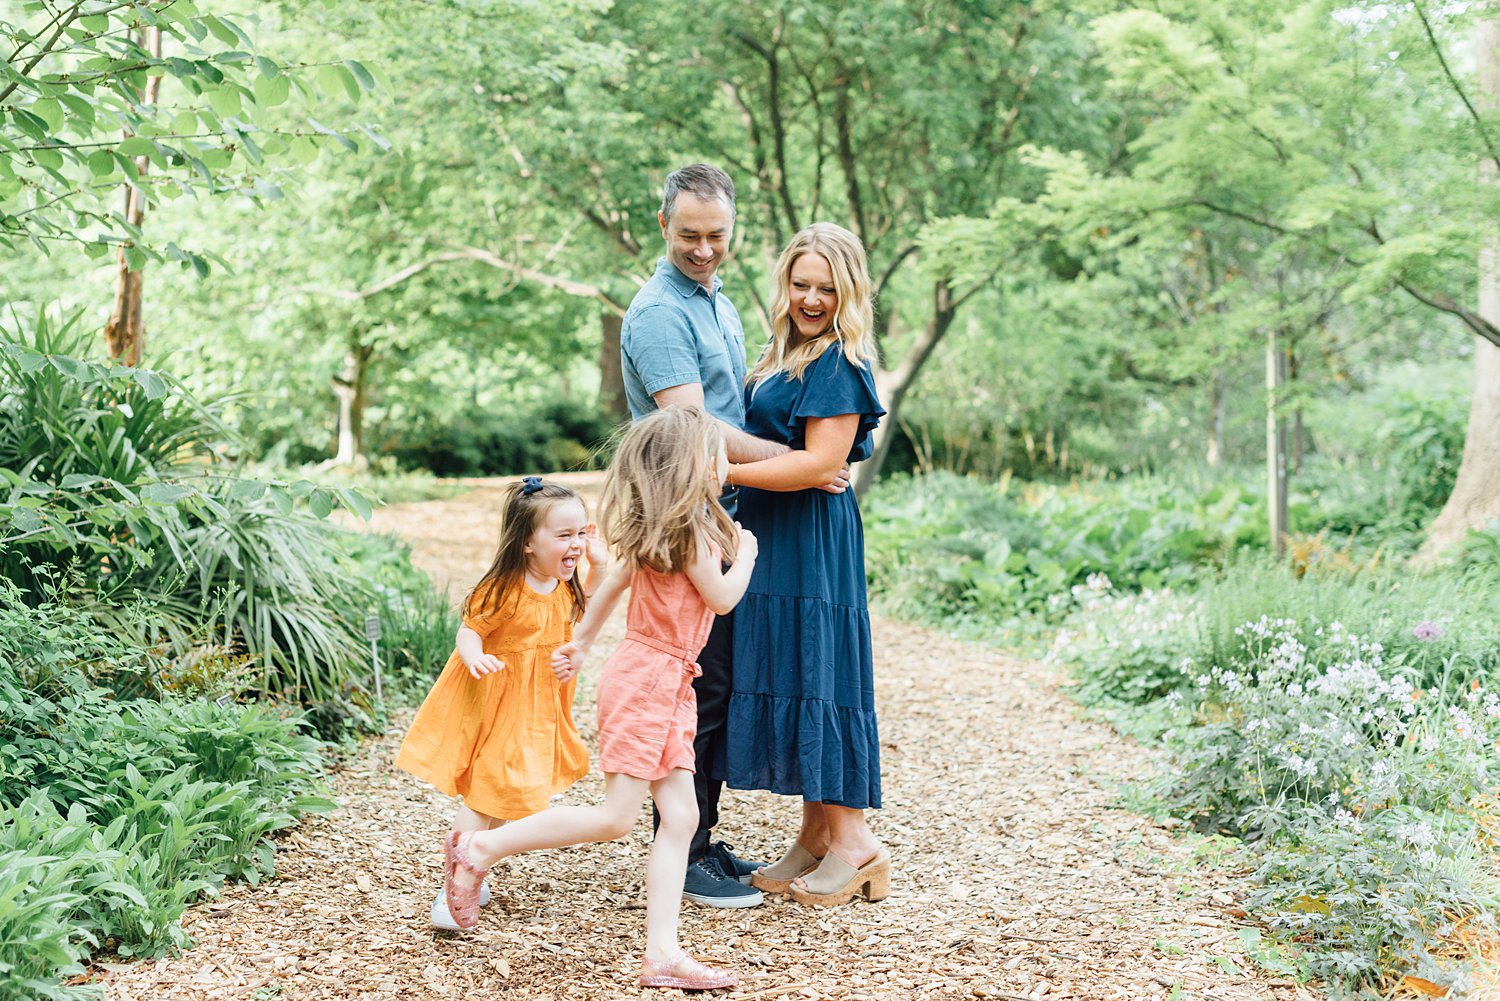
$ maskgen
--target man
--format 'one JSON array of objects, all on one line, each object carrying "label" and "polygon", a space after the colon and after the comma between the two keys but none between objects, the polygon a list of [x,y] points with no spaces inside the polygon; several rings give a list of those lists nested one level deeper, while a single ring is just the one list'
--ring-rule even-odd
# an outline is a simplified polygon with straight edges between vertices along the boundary
[{"label": "man", "polygon": [[[734,183],[722,169],[701,163],[681,168],[667,176],[658,218],[667,249],[653,276],[634,297],[621,329],[622,373],[631,413],[637,419],[658,408],[673,405],[700,405],[721,422],[731,462],[741,463],[773,458],[789,449],[744,433],[743,385],[746,372],[744,333],[738,313],[722,290],[717,273],[727,254],[735,219]],[[703,674],[693,683],[698,703],[695,784],[699,809],[699,828],[691,847],[683,895],[689,900],[718,907],[747,907],[762,903],[762,892],[748,885],[751,874],[762,864],[737,859],[728,845],[711,841],[723,781],[709,777],[722,763],[731,679],[732,614],[718,617],[699,659]],[[848,487],[848,468],[823,489],[839,493]],[[733,516],[736,492],[731,488],[720,501]]]}]

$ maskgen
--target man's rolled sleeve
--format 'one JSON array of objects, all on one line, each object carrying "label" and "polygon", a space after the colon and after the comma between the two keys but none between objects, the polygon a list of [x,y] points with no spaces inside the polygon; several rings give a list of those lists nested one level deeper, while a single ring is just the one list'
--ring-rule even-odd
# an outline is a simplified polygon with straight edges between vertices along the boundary
[{"label": "man's rolled sleeve", "polygon": [[698,340],[681,311],[662,305],[652,305],[636,314],[622,334],[622,348],[649,396],[674,386],[702,383]]}]

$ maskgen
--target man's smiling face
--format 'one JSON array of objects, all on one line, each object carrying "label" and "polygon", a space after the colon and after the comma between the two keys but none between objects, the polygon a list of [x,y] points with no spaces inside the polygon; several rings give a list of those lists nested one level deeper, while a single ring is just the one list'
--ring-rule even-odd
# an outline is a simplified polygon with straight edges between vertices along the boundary
[{"label": "man's smiling face", "polygon": [[682,192],[677,196],[669,220],[659,216],[667,249],[667,257],[682,273],[710,290],[714,276],[725,257],[733,230],[734,217],[733,210],[725,199],[718,197],[705,200],[690,192]]}]

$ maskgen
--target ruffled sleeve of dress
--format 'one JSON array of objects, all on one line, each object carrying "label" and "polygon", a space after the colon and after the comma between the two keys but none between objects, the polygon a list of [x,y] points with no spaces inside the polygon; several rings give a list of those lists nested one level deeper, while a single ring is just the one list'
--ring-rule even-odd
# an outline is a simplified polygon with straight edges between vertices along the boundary
[{"label": "ruffled sleeve of dress", "polygon": [[518,595],[495,595],[496,583],[491,582],[478,587],[465,605],[462,624],[482,637],[488,637],[515,615]]},{"label": "ruffled sleeve of dress", "polygon": [[791,421],[797,441],[805,441],[807,419],[857,414],[861,419],[847,460],[853,462],[868,459],[873,449],[870,435],[886,412],[879,399],[872,371],[868,363],[854,364],[846,358],[841,348],[835,346],[830,348],[805,371],[801,391],[793,403]]}]

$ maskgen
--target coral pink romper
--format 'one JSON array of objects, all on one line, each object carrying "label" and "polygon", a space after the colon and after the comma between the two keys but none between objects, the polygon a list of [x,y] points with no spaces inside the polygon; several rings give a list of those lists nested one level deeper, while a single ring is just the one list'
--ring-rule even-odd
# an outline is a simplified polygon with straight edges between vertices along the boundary
[{"label": "coral pink romper", "polygon": [[619,773],[651,781],[665,778],[673,769],[695,770],[694,743],[697,721],[696,697],[691,682],[702,673],[697,658],[708,637],[714,616],[685,572],[664,574],[641,566],[632,577],[626,636],[603,667],[596,694],[600,736],[600,768],[606,773]]}]

